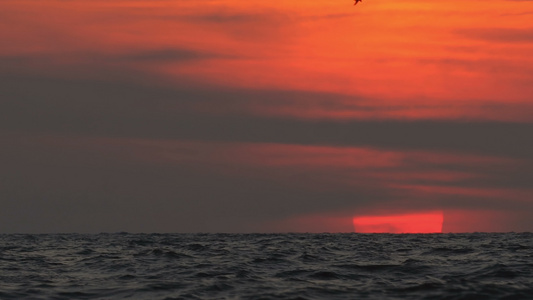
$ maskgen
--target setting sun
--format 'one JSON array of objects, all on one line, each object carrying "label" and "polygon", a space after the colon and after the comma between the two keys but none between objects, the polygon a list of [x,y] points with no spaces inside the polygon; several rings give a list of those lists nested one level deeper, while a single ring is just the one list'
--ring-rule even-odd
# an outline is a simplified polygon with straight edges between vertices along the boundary
[{"label": "setting sun", "polygon": [[374,216],[369,216],[353,217],[353,223],[355,232],[360,233],[442,233],[443,217],[443,211],[435,211],[433,212],[417,213],[396,215]]}]

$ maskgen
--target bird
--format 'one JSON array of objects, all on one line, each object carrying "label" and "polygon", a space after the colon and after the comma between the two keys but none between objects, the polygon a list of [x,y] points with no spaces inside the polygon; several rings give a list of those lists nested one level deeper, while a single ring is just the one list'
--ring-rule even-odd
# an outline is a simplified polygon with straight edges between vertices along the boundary
[{"label": "bird", "polygon": [[358,2],[362,2],[362,0],[355,0],[354,7]]}]

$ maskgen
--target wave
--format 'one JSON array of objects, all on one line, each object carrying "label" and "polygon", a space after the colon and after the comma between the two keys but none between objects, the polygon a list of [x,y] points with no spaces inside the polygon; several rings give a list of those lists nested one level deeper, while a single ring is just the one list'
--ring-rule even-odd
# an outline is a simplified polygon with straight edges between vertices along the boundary
[{"label": "wave", "polygon": [[90,235],[0,235],[0,299],[98,299],[107,298],[152,299],[350,299],[358,298],[373,299],[533,299],[533,235],[529,233],[485,234],[398,235],[378,234],[374,235],[358,234],[138,234],[119,233]]}]

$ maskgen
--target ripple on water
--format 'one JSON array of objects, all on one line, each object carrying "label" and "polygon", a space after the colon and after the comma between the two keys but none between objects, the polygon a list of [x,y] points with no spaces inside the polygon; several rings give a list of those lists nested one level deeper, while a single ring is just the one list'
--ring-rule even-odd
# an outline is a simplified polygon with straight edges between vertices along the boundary
[{"label": "ripple on water", "polygon": [[0,299],[102,299],[109,298],[152,299],[204,299],[208,298],[285,299],[481,299],[533,299],[533,235],[529,234],[377,235],[347,234],[232,234],[133,234],[122,233],[90,235],[0,235]]}]

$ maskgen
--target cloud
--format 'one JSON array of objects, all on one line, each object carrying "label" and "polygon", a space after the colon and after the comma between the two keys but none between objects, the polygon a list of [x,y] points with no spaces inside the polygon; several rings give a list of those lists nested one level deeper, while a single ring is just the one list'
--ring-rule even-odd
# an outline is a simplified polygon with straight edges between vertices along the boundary
[{"label": "cloud", "polygon": [[[0,135],[3,147],[0,197],[3,209],[0,220],[5,231],[58,231],[65,228],[79,232],[112,231],[176,231],[181,232],[214,231],[248,232],[273,230],[275,223],[305,215],[346,217],[379,211],[402,211],[432,209],[495,209],[513,211],[531,209],[529,186],[491,186],[493,182],[510,175],[532,178],[530,161],[422,151],[395,151],[371,148],[278,144],[111,138],[12,133]],[[514,170],[520,164],[524,168]]]},{"label": "cloud", "polygon": [[482,40],[491,42],[510,43],[533,43],[533,28],[470,28],[468,29],[462,29],[454,30],[457,34],[468,38]]},{"label": "cloud", "polygon": [[249,11],[245,12],[237,13],[228,8],[229,9],[218,9],[212,12],[207,12],[191,15],[185,15],[173,17],[173,19],[178,19],[197,22],[218,23],[237,23],[241,25],[262,23],[266,26],[270,26],[277,22],[286,23],[291,21],[291,17],[286,14],[274,11],[266,12],[253,12]]},{"label": "cloud", "polygon": [[357,120],[334,120],[298,119],[287,117],[250,115],[246,111],[223,114],[205,113],[196,109],[200,102],[204,106],[229,107],[234,106],[238,108],[249,99],[263,99],[266,104],[270,101],[291,102],[295,97],[311,101],[336,96],[331,94],[309,92],[246,90],[224,88],[192,87],[159,88],[124,82],[107,82],[87,80],[68,80],[21,76],[8,76],[0,80],[0,87],[3,97],[0,101],[0,128],[6,131],[47,132],[52,133],[118,137],[180,139],[215,141],[283,143],[349,146],[370,146],[394,149],[412,149],[467,152],[516,158],[533,158],[533,140],[529,139],[533,127],[532,123],[447,121]]},{"label": "cloud", "polygon": [[[4,181],[0,191],[3,208],[0,220],[4,232],[32,232],[72,230],[77,232],[112,231],[122,230],[167,232],[228,231],[238,232],[259,230],[260,222],[306,212],[339,209],[350,205],[353,200],[353,192],[305,190],[298,186],[265,180],[243,173],[244,165],[233,166],[233,172],[223,172],[224,168],[216,168],[217,161],[204,161],[198,164],[168,160],[164,163],[155,163],[149,158],[160,159],[161,151],[169,151],[168,145],[155,143],[145,145],[119,141],[86,140],[78,138],[48,138],[17,135],[13,138],[2,137],[2,142],[8,142],[10,146],[3,150],[1,176]],[[380,195],[367,188],[358,188],[358,195],[368,201]],[[219,147],[211,150],[214,154],[225,147]],[[194,150],[210,150],[197,146]],[[142,160],[135,157],[143,152]],[[173,155],[184,155],[182,150]]]},{"label": "cloud", "polygon": [[[455,69],[459,68],[459,69],[472,72],[473,71],[479,72],[479,74],[495,73],[502,74],[510,74],[515,78],[519,76],[522,76],[526,78],[533,78],[533,66],[525,65],[523,61],[517,61],[502,57],[498,59],[490,58],[484,58],[476,57],[469,59],[452,58],[448,57],[446,58],[420,58],[416,61],[425,64],[429,64],[443,68],[447,68],[451,67]],[[476,49],[467,49],[467,51],[473,51]]]},{"label": "cloud", "polygon": [[40,67],[53,69],[54,67],[59,70],[63,66],[76,65],[79,67],[84,64],[91,65],[98,65],[101,72],[107,68],[113,68],[117,71],[119,65],[125,68],[132,67],[139,63],[147,64],[170,63],[184,63],[195,62],[208,59],[237,59],[237,57],[221,53],[204,51],[185,48],[165,48],[167,49],[141,50],[134,50],[118,54],[112,53],[100,53],[96,52],[53,54],[13,55],[8,55],[0,56],[0,64],[5,72],[17,72],[26,71],[30,73],[38,71]]},{"label": "cloud", "polygon": [[216,53],[208,53],[201,51],[197,51],[189,49],[183,49],[169,48],[167,49],[149,50],[139,51],[128,54],[123,54],[114,56],[112,55],[104,56],[106,60],[136,62],[146,62],[150,63],[155,62],[169,62],[188,61],[204,59],[221,58],[227,58],[230,56],[224,56],[220,54]]}]

